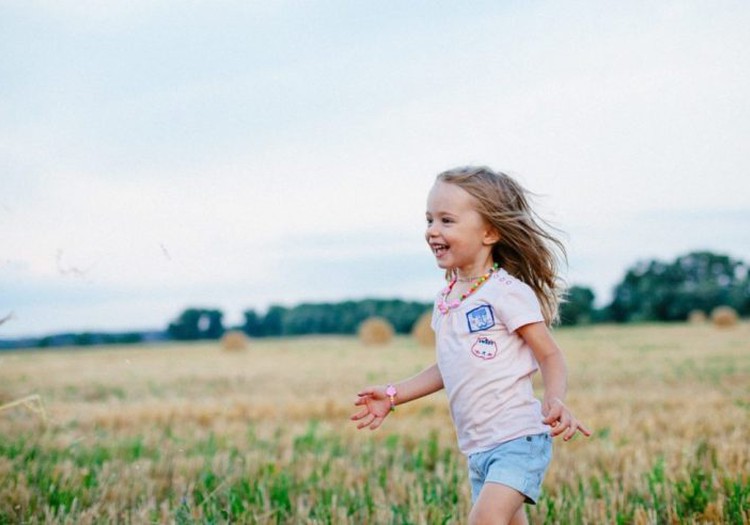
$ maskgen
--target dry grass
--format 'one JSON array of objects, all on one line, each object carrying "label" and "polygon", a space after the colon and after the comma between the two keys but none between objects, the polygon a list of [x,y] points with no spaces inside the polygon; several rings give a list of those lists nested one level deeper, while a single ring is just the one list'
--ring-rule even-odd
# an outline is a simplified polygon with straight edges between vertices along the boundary
[{"label": "dry grass", "polygon": [[[251,511],[255,523],[300,523],[317,504],[332,509],[330,519],[316,519],[320,523],[394,522],[398,507],[413,524],[437,522],[422,484],[426,477],[456,482],[457,502],[446,504],[453,516],[447,523],[462,523],[470,504],[463,459],[457,454],[445,396],[440,394],[400,407],[379,432],[356,432],[348,420],[357,388],[410,376],[432,362],[432,353],[423,351],[413,338],[399,337],[376,353],[352,337],[254,340],[253,352],[217,352],[219,343],[175,344],[148,347],[100,348],[0,353],[0,401],[39,395],[47,407],[49,423],[45,431],[36,415],[24,410],[5,410],[0,420],[0,521],[37,523],[114,521],[171,523],[180,520],[180,498],[189,503],[191,520],[206,521],[212,501],[225,506],[240,483],[269,480]],[[715,330],[709,325],[649,325],[633,327],[596,327],[559,330],[556,336],[567,355],[570,370],[568,402],[595,433],[590,439],[555,443],[555,458],[544,485],[546,499],[530,510],[533,522],[565,523],[577,515],[583,523],[610,523],[620,519],[634,523],[721,523],[731,501],[723,485],[730,479],[747,488],[750,469],[750,325],[741,322],[734,330]],[[281,503],[273,498],[281,475],[310,480],[309,488],[292,491],[288,519],[277,519]],[[47,471],[53,487],[81,487],[75,494],[77,510],[56,506],[38,473]],[[347,495],[362,489],[373,506],[367,519],[354,519],[346,508]],[[682,501],[691,501],[689,480],[698,479],[707,498],[687,519]],[[418,458],[431,450],[434,438],[440,462],[425,472],[399,457]],[[14,456],[14,449],[34,450],[33,456]],[[387,472],[387,484],[381,488],[377,481],[380,472]],[[91,473],[96,473],[96,486],[89,488]],[[23,511],[41,505],[32,515]],[[210,503],[195,495],[210,495]]]},{"label": "dry grass", "polygon": [[45,407],[39,395],[35,394],[8,402],[0,406],[0,413],[17,408],[23,408],[39,416],[43,424],[46,425],[48,421]]}]

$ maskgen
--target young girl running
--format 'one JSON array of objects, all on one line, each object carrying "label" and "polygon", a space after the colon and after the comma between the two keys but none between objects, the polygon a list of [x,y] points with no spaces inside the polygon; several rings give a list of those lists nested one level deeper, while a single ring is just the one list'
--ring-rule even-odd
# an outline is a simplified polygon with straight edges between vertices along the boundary
[{"label": "young girl running", "polygon": [[[440,173],[428,196],[426,240],[440,268],[445,269],[449,285],[437,295],[431,323],[437,337],[437,363],[408,379],[388,385],[370,386],[360,391],[355,404],[363,408],[351,417],[359,428],[377,429],[398,404],[405,403],[445,388],[461,451],[468,457],[473,505],[468,522],[526,524],[523,502],[535,504],[551,455],[551,437],[560,436],[567,441],[579,431],[589,437],[590,432],[564,403],[566,391],[566,365],[561,351],[547,328],[556,319],[559,295],[554,247],[564,253],[563,245],[546,231],[530,207],[524,189],[510,177],[483,167],[468,167]],[[544,384],[544,396],[541,402],[533,396],[531,377],[540,368]]]}]

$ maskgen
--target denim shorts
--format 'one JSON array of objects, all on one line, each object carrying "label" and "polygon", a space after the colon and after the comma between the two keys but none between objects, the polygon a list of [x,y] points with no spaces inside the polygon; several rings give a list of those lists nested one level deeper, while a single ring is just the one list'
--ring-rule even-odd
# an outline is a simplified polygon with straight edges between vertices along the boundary
[{"label": "denim shorts", "polygon": [[475,453],[468,455],[469,475],[472,491],[472,502],[476,501],[484,484],[488,482],[503,484],[516,490],[525,496],[527,503],[535,504],[540,494],[542,481],[552,455],[552,439],[548,433],[542,433],[518,438],[501,444],[490,450]]}]

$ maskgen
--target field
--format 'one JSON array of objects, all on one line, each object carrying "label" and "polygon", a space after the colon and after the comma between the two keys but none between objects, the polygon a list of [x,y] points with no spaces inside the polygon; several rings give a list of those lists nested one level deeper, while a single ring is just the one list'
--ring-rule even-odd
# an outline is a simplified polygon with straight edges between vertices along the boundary
[{"label": "field", "polygon": [[[365,347],[351,337],[254,340],[245,351],[226,352],[217,343],[0,353],[0,405],[35,393],[45,406],[47,418],[21,404],[0,412],[0,523],[324,523],[423,524],[464,522],[470,506],[464,459],[457,451],[444,393],[398,408],[379,431],[356,431],[348,420],[357,389],[369,383],[382,383],[416,373],[433,360],[433,353],[404,337],[384,347]],[[555,443],[553,464],[545,481],[542,501],[528,510],[531,523],[750,523],[750,324],[725,329],[686,325],[607,326],[556,330],[556,336],[566,354],[570,369],[568,402],[595,433],[591,438]]]}]

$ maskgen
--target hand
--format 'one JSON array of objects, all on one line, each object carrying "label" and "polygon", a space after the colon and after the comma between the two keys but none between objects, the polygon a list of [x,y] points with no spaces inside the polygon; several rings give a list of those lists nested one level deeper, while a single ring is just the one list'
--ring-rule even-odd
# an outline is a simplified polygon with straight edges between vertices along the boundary
[{"label": "hand", "polygon": [[545,399],[543,404],[542,411],[544,416],[543,423],[552,427],[551,435],[555,437],[562,434],[563,440],[568,441],[579,431],[586,437],[591,436],[591,431],[575,418],[572,413],[559,398]]},{"label": "hand", "polygon": [[358,397],[354,404],[363,407],[361,411],[351,416],[351,421],[360,421],[357,425],[357,429],[368,427],[373,431],[378,428],[391,411],[391,406],[390,399],[385,392],[385,387],[379,386],[373,386],[364,389],[358,393]]}]

